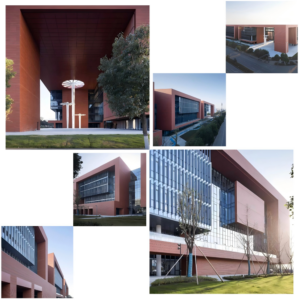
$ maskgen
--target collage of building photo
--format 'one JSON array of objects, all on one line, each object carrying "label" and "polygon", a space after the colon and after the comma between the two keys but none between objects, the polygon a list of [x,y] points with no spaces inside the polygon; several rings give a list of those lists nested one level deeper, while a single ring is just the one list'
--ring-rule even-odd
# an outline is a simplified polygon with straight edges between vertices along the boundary
[{"label": "collage of building photo", "polygon": [[76,298],[153,297],[164,298],[163,294],[221,294],[224,298],[228,294],[273,294],[298,294],[294,279],[294,250],[297,246],[294,212],[294,159],[300,149],[296,136],[299,88],[298,59],[298,40],[299,4],[297,0],[237,1],[215,0],[205,2],[192,0],[182,3],[153,0],[143,0],[132,4],[113,0],[106,3],[66,1],[59,3],[5,3],[2,8],[5,21],[4,48],[6,59],[6,103],[3,124],[2,166],[3,204],[0,211],[1,241],[1,298]]}]

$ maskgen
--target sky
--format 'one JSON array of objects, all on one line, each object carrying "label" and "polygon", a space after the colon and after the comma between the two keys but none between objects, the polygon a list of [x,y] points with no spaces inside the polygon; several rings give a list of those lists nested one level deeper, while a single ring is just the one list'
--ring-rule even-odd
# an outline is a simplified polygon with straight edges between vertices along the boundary
[{"label": "sky", "polygon": [[44,82],[40,81],[40,116],[45,120],[55,120],[55,113],[50,108],[50,93],[43,83]]},{"label": "sky", "polygon": [[79,154],[82,158],[83,163],[82,166],[83,167],[80,171],[78,177],[83,175],[108,162],[118,157],[122,157],[121,158],[126,164],[129,168],[130,170],[134,170],[135,169],[140,168],[140,153],[79,153]]},{"label": "sky", "polygon": [[167,74],[153,73],[153,80],[155,84],[155,89],[166,89],[171,88],[208,102],[215,104],[215,112],[217,109],[221,109],[221,103],[223,103],[223,109],[227,108],[226,107],[226,74],[212,74],[214,73],[207,74],[185,73],[177,74],[171,73]]},{"label": "sky", "polygon": [[293,163],[293,150],[239,150],[240,153],[262,174],[281,194],[286,200],[289,200],[289,197],[293,195],[293,180],[290,176],[291,167]]},{"label": "sky", "polygon": [[297,4],[296,1],[226,1],[226,24],[238,24],[242,25],[261,24],[267,24],[271,25],[282,24],[297,24],[298,16],[299,12],[297,8]]},{"label": "sky", "polygon": [[43,226],[48,239],[48,253],[54,253],[65,278],[67,282],[69,289],[69,293],[71,296],[75,296],[72,294],[73,290],[73,226]]}]

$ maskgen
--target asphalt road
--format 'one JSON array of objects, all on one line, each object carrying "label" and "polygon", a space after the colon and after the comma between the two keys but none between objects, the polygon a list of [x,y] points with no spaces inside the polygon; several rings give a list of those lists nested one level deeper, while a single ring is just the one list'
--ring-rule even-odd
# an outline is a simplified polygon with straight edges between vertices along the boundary
[{"label": "asphalt road", "polygon": [[228,62],[226,60],[226,73],[243,73],[243,72]]},{"label": "asphalt road", "polygon": [[226,146],[226,118],[225,118],[223,123],[220,128],[217,136],[212,146]]},{"label": "asphalt road", "polygon": [[[265,63],[254,58],[247,54],[241,53],[243,52],[238,52],[233,49],[230,47],[226,46],[226,55],[230,55],[232,59],[236,58],[238,62],[251,70],[256,73],[298,73],[298,66],[278,66],[271,64]],[[229,68],[225,71],[228,73],[234,73],[236,72],[232,72]],[[227,68],[227,63],[226,66]]]}]

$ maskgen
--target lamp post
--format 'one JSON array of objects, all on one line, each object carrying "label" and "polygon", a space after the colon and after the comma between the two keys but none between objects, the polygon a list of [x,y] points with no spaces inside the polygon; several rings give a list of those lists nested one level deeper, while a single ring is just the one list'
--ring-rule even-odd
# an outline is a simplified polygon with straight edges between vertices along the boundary
[{"label": "lamp post", "polygon": [[66,114],[67,124],[67,128],[69,128],[69,105],[71,105],[73,104],[68,102],[64,102],[59,105],[61,105],[66,106]]},{"label": "lamp post", "polygon": [[67,80],[62,83],[62,85],[66,88],[68,88],[72,90],[71,92],[72,96],[72,127],[74,130],[75,126],[75,90],[76,88],[80,88],[84,86],[84,84],[82,81],[78,80]]},{"label": "lamp post", "polygon": [[[180,258],[181,256],[181,244],[178,244],[178,250],[180,250]],[[180,278],[181,276],[181,261],[180,263]]]},{"label": "lamp post", "polygon": [[86,116],[86,114],[76,114],[74,115],[79,117],[79,128],[81,128],[81,116]]}]

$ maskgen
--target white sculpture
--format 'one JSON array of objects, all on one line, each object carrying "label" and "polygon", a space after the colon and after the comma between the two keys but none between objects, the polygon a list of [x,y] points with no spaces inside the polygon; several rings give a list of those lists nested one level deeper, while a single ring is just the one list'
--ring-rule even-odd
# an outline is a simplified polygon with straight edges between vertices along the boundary
[{"label": "white sculpture", "polygon": [[67,124],[67,128],[69,128],[69,105],[72,105],[72,103],[67,102],[63,102],[59,105],[66,105],[66,116]]},{"label": "white sculpture", "polygon": [[62,84],[64,87],[72,89],[72,127],[74,130],[75,126],[75,90],[76,88],[80,88],[84,86],[84,83],[82,81],[78,80],[66,80],[68,81],[64,81]]},{"label": "white sculpture", "polygon": [[76,114],[74,115],[79,117],[79,128],[81,128],[81,116],[86,116],[86,114]]}]

